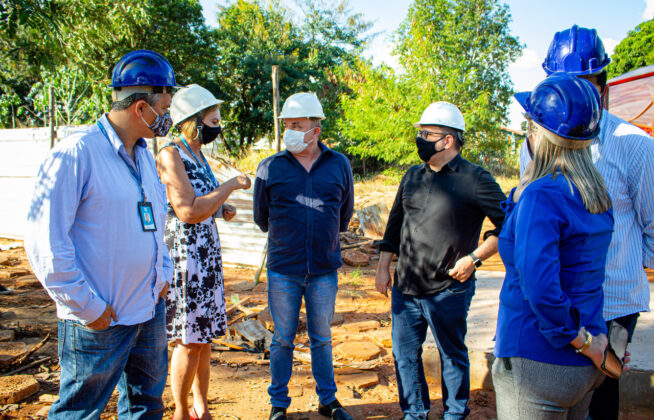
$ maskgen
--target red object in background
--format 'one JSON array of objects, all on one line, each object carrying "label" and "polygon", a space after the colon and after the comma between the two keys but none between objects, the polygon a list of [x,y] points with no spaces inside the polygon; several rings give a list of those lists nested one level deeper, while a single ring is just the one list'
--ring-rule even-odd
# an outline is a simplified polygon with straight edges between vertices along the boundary
[{"label": "red object in background", "polygon": [[654,65],[650,65],[623,74],[608,81],[609,89],[609,93],[608,108],[611,113],[645,130],[650,136],[654,135]]}]

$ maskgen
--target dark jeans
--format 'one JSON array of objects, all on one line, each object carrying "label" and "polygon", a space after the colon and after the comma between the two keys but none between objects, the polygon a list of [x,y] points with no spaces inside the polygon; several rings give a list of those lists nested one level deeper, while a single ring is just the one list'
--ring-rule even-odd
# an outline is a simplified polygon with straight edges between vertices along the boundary
[{"label": "dark jeans", "polygon": [[[589,410],[589,415],[592,420],[617,420],[619,413],[619,380],[606,377],[602,384],[594,391]],[[617,322],[626,328],[629,333],[629,343],[631,341],[636,325],[639,313],[629,315],[614,319]]]},{"label": "dark jeans", "polygon": [[426,338],[427,328],[431,329],[439,349],[441,361],[441,380],[445,420],[463,419],[470,413],[467,404],[470,392],[470,381],[468,351],[464,341],[467,330],[467,314],[475,289],[474,278],[463,283],[457,283],[437,294],[423,297],[415,297],[402,294],[395,285],[392,290],[392,330],[393,352],[397,377],[400,406],[406,419],[419,420],[427,419],[430,408],[429,392],[425,377],[422,359],[422,346]]},{"label": "dark jeans", "polygon": [[58,325],[59,355],[61,369],[59,398],[52,406],[48,415],[48,419],[99,419],[114,389],[118,386],[119,394],[117,413],[119,419],[161,419],[164,413],[162,394],[166,383],[168,362],[165,317],[165,299],[160,299],[156,306],[154,318],[142,323],[128,326],[118,325],[101,330],[92,330],[75,321],[69,320],[60,320]]}]

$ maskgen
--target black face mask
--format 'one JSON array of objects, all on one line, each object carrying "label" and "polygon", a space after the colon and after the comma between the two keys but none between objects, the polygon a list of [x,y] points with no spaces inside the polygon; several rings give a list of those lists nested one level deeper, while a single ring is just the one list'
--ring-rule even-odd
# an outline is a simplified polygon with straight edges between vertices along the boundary
[{"label": "black face mask", "polygon": [[436,144],[440,141],[444,139],[444,137],[434,142],[428,141],[418,135],[416,138],[416,143],[419,157],[425,162],[428,162],[431,158],[431,157],[437,153],[444,151],[445,149],[436,150]]},{"label": "black face mask", "polygon": [[222,133],[222,129],[220,125],[214,127],[210,127],[204,124],[201,127],[201,131],[200,144],[207,144],[212,142]]}]

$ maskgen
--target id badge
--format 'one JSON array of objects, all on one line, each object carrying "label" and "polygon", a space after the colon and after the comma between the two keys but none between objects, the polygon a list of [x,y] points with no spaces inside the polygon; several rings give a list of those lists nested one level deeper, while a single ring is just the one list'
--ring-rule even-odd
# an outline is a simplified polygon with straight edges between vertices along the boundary
[{"label": "id badge", "polygon": [[152,206],[150,202],[143,201],[138,203],[138,209],[142,226],[143,232],[152,232],[157,231],[154,216]]}]

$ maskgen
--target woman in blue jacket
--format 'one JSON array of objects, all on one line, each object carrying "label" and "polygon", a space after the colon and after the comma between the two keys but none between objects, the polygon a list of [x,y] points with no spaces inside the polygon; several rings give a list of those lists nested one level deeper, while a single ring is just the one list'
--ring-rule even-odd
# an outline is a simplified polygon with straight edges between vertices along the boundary
[{"label": "woman in blue jacket", "polygon": [[492,375],[496,394],[498,419],[586,419],[592,391],[605,378],[600,368],[607,343],[605,322],[602,317],[604,266],[613,228],[611,204],[603,179],[592,163],[589,145],[598,136],[601,113],[600,98],[595,88],[585,80],[564,74],[555,74],[542,81],[533,91],[516,94],[516,98],[536,124],[534,160],[520,184],[503,204],[506,214],[505,224],[499,238],[499,251],[506,268],[506,276],[501,292]]}]

